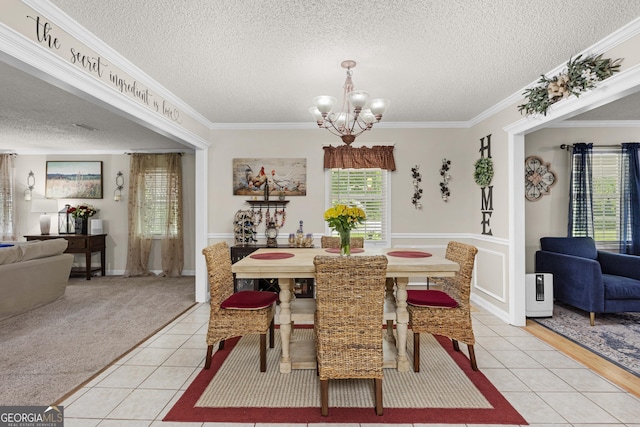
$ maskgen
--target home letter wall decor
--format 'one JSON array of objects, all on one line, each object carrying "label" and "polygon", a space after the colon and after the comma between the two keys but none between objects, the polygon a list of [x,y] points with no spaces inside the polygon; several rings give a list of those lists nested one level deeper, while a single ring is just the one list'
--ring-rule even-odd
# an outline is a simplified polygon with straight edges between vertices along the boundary
[{"label": "home letter wall decor", "polygon": [[492,197],[493,199],[493,186],[489,185],[493,176],[493,168],[491,158],[491,135],[487,135],[485,145],[485,138],[480,138],[480,158],[476,164],[475,178],[477,183],[481,186],[481,193],[482,235],[492,235],[490,222],[493,210]]}]

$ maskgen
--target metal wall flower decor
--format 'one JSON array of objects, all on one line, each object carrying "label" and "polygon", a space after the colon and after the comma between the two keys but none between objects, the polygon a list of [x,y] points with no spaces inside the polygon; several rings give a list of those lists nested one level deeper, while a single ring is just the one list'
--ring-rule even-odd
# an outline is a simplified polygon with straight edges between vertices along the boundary
[{"label": "metal wall flower decor", "polygon": [[545,163],[540,157],[534,156],[530,156],[525,161],[525,198],[530,201],[537,201],[544,195],[548,195],[550,192],[550,188],[556,183],[556,177],[555,173],[551,171],[549,163]]},{"label": "metal wall flower decor", "polygon": [[420,200],[421,199],[423,190],[420,187],[421,175],[418,171],[420,166],[416,164],[411,170],[413,180],[414,194],[412,197],[412,203],[416,209],[421,209],[422,207]]},{"label": "metal wall flower decor", "polygon": [[448,187],[448,183],[452,176],[448,173],[451,163],[451,161],[444,158],[442,160],[442,166],[440,170],[440,174],[442,178],[442,182],[440,182],[440,186],[441,196],[444,201],[447,202],[450,195],[450,191]]},{"label": "metal wall flower decor", "polygon": [[527,115],[541,114],[545,115],[549,107],[555,103],[572,95],[578,96],[596,87],[597,83],[610,77],[615,73],[620,71],[621,58],[616,59],[602,58],[602,55],[589,55],[583,59],[581,54],[574,59],[570,59],[567,63],[567,68],[560,74],[551,78],[542,75],[536,86],[525,90],[523,94],[527,100],[526,104],[518,105],[518,111]]}]

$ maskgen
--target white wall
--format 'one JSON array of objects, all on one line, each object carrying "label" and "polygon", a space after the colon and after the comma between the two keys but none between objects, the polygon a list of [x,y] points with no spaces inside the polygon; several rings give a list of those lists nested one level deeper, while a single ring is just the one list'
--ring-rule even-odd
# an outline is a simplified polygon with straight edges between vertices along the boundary
[{"label": "white wall", "polygon": [[[472,179],[472,161],[469,151],[473,149],[467,140],[465,130],[453,129],[393,130],[387,129],[374,129],[366,135],[360,136],[353,146],[395,145],[394,152],[397,170],[391,174],[391,210],[393,234],[431,233],[459,233],[472,231],[467,213],[470,206],[470,183]],[[232,220],[236,211],[249,208],[246,196],[232,196],[232,159],[244,157],[256,158],[285,157],[307,159],[307,196],[289,197],[286,223],[280,234],[284,243],[287,234],[297,229],[299,220],[303,220],[305,232],[320,235],[325,233],[326,226],[322,215],[325,208],[325,182],[323,164],[323,145],[340,145],[341,141],[324,130],[303,130],[213,131],[212,136],[213,145],[209,150],[209,169],[210,179],[209,194],[210,206],[209,231],[211,239],[232,238]],[[445,157],[451,160],[451,197],[446,203],[441,199],[439,189],[441,160]],[[417,164],[421,166],[423,195],[423,209],[415,209],[411,202],[413,191],[411,169]],[[258,231],[261,238],[263,229]]]},{"label": "white wall", "polygon": [[[391,174],[391,246],[420,247],[443,256],[447,243],[452,239],[476,245],[479,249],[473,293],[505,319],[508,310],[508,193],[506,138],[499,121],[478,129],[375,129],[358,137],[354,146],[393,145],[397,170]],[[299,219],[303,220],[305,232],[320,236],[327,231],[322,214],[325,208],[323,157],[322,145],[340,145],[342,141],[323,130],[312,129],[308,130],[216,130],[211,133],[212,146],[209,150],[209,243],[223,240],[233,245],[233,216],[237,210],[250,208],[245,196],[232,196],[232,158],[286,157],[307,159],[307,197],[289,197],[286,226],[280,232],[281,244],[286,244],[286,236],[297,229]],[[492,148],[496,174],[494,181],[494,214],[491,222],[492,236],[482,235],[480,189],[473,180],[473,166],[479,155],[480,139],[489,133],[494,133]],[[451,161],[449,189],[452,193],[447,203],[442,200],[439,185],[441,178],[439,172],[444,157]],[[423,209],[415,209],[411,202],[413,191],[411,168],[420,165]],[[261,238],[265,229],[261,226],[258,231]]]},{"label": "white wall", "polygon": [[[103,219],[104,232],[108,234],[106,242],[106,266],[107,274],[122,274],[126,266],[128,230],[127,221],[128,214],[127,205],[129,178],[129,155],[121,155],[79,155],[75,156],[65,155],[16,155],[15,163],[17,234],[19,240],[23,240],[24,235],[40,234],[39,213],[31,213],[30,202],[24,200],[23,193],[27,186],[27,176],[30,170],[35,174],[35,186],[32,199],[45,198],[46,161],[103,161],[103,199],[57,199],[59,211],[65,204],[76,205],[87,202],[100,210],[94,218]],[[194,225],[194,183],[195,171],[193,154],[183,155],[184,200],[185,264],[183,274],[190,275],[195,271]],[[113,201],[113,193],[116,187],[116,175],[119,170],[123,173],[125,183],[122,200],[118,202]],[[160,244],[153,247],[150,265],[150,270],[157,272],[161,271]],[[51,218],[51,234],[57,234],[57,213],[52,213]],[[74,262],[80,265],[84,262],[80,255]],[[98,262],[96,253],[94,262]]]}]

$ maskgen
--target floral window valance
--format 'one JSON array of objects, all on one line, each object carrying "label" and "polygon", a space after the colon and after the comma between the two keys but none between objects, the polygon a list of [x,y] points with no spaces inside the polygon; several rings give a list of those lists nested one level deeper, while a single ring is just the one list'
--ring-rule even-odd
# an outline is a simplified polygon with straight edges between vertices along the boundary
[{"label": "floral window valance", "polygon": [[396,170],[393,152],[394,146],[352,147],[347,145],[335,147],[331,146],[324,146],[324,169],[339,168],[347,169],[350,168],[358,169],[367,168],[379,168],[394,171]]}]

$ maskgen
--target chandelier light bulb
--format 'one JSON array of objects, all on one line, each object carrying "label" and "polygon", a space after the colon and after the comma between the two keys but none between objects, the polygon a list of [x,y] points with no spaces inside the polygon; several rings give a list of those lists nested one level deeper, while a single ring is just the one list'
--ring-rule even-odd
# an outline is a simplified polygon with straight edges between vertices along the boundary
[{"label": "chandelier light bulb", "polygon": [[359,110],[365,106],[369,96],[368,92],[364,91],[352,91],[347,94],[347,98],[349,102],[353,107],[354,109]]},{"label": "chandelier light bulb", "polygon": [[369,102],[369,107],[372,113],[378,121],[382,118],[382,116],[386,111],[391,101],[384,99],[374,99]]},{"label": "chandelier light bulb", "polygon": [[335,125],[338,129],[343,129],[347,126],[346,125],[350,120],[350,116],[348,113],[342,112],[334,116],[336,117],[334,121]]},{"label": "chandelier light bulb", "polygon": [[313,107],[309,108],[309,111],[319,125],[321,126],[324,120],[322,114],[317,107]]},{"label": "chandelier light bulb", "polygon": [[364,122],[368,125],[370,125],[376,120],[374,115],[371,111],[371,110],[367,108],[368,109],[362,109],[360,113],[360,116]]},{"label": "chandelier light bulb", "polygon": [[336,98],[329,96],[318,96],[313,99],[313,102],[316,106],[319,111],[323,116],[323,117],[331,111],[333,106],[336,102]]}]

